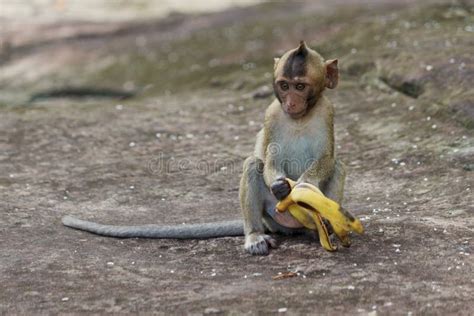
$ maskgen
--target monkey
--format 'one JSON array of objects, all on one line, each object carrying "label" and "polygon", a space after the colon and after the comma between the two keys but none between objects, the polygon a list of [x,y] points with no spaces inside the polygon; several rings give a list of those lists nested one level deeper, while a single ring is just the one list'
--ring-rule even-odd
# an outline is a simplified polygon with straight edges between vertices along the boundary
[{"label": "monkey", "polygon": [[104,225],[77,219],[70,216],[63,217],[62,221],[65,226],[94,233],[99,235],[122,238],[138,237],[184,239],[211,238],[227,236],[245,236],[244,248],[252,255],[267,255],[271,248],[276,248],[276,241],[269,233],[287,235],[305,233],[306,229],[287,212],[281,213],[274,210],[277,202],[285,198],[292,190],[286,178],[294,180],[298,183],[307,182],[316,186],[329,198],[340,204],[342,202],[345,179],[345,168],[342,162],[336,158],[334,148],[334,113],[333,104],[322,94],[326,88],[333,89],[337,86],[339,77],[337,59],[325,61],[317,52],[308,47],[302,40],[298,47],[288,51],[280,58],[274,59],[274,70],[273,87],[275,98],[266,111],[263,127],[257,134],[254,152],[244,161],[239,190],[240,207],[244,220],[210,223],[173,226],[146,225],[140,226],[120,226]]},{"label": "monkey", "polygon": [[334,113],[333,104],[322,94],[326,88],[333,89],[339,84],[338,59],[325,61],[317,52],[307,47],[303,40],[297,48],[289,51],[280,58],[275,58],[273,87],[276,98],[266,111],[263,129],[258,133],[254,153],[245,160],[239,193],[241,207],[244,219],[245,249],[250,253],[256,255],[266,255],[276,244],[275,240],[266,232],[290,234],[303,228],[288,212],[281,213],[275,211],[276,202],[283,199],[290,193],[291,188],[286,178],[292,179],[298,183],[307,182],[316,186],[329,198],[340,204],[342,202],[345,179],[345,166],[335,155],[334,144]]}]

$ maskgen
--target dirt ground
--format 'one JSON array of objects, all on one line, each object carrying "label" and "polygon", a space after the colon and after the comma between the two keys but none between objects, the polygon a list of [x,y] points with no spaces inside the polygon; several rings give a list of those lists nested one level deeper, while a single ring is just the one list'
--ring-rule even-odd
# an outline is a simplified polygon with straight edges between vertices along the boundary
[{"label": "dirt ground", "polygon": [[[470,1],[314,1],[289,4],[273,3],[209,14],[191,15],[173,14],[165,19],[125,22],[89,23],[77,21],[23,25],[2,19],[0,68],[0,314],[118,313],[171,314],[305,314],[474,315],[474,198],[474,131],[473,55],[474,7]],[[67,214],[104,223],[125,224],[178,224],[240,218],[238,186],[243,159],[252,151],[255,135],[261,126],[265,108],[271,101],[272,58],[297,45],[301,38],[327,58],[340,58],[341,76],[340,86],[327,94],[336,106],[336,137],[338,154],[348,167],[345,206],[362,219],[367,232],[361,236],[353,236],[353,246],[333,253],[325,252],[315,239],[276,236],[280,246],[265,257],[252,256],[243,251],[243,237],[185,241],[105,238],[63,227],[59,219]],[[275,281],[271,277],[290,271],[299,273],[296,277]],[[134,97],[118,101],[111,92],[118,94],[131,93]],[[78,91],[88,98],[69,98]],[[58,91],[67,97],[54,98]]]}]

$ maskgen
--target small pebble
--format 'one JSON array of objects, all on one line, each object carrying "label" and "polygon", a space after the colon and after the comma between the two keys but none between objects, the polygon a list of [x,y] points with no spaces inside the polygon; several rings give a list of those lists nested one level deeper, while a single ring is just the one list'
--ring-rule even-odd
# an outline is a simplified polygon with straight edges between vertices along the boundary
[{"label": "small pebble", "polygon": [[208,308],[207,308],[204,310],[204,314],[216,314],[220,312],[220,310],[216,308],[210,307]]}]

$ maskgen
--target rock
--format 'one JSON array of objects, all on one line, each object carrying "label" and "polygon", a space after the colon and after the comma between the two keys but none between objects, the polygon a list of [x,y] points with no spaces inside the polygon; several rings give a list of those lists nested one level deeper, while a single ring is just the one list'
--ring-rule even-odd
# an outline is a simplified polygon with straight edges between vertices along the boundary
[{"label": "rock", "polygon": [[268,97],[272,95],[273,94],[273,90],[269,87],[270,86],[264,85],[255,90],[252,94],[252,97],[255,99],[263,99]]},{"label": "rock", "polygon": [[204,314],[216,314],[220,312],[220,310],[216,308],[210,307],[208,308],[207,308],[204,310]]},{"label": "rock", "polygon": [[239,80],[237,81],[233,84],[232,84],[231,88],[234,90],[240,90],[245,86],[246,82],[243,80]]},{"label": "rock", "polygon": [[474,104],[473,100],[466,100],[458,102],[457,102],[449,107],[455,112],[455,116],[457,120],[461,122],[465,127],[472,129],[474,128]]},{"label": "rock", "polygon": [[424,91],[423,87],[420,80],[413,78],[407,78],[403,76],[395,75],[389,76],[384,76],[380,78],[383,82],[393,89],[406,95],[414,98],[418,98]]},{"label": "rock", "polygon": [[463,170],[468,171],[473,171],[474,169],[474,164],[470,163],[471,164],[467,164],[463,165]]},{"label": "rock", "polygon": [[372,61],[363,61],[356,60],[354,61],[348,61],[344,66],[342,70],[346,72],[348,74],[352,76],[359,76],[365,74],[365,73],[370,71],[375,68],[375,63]]}]

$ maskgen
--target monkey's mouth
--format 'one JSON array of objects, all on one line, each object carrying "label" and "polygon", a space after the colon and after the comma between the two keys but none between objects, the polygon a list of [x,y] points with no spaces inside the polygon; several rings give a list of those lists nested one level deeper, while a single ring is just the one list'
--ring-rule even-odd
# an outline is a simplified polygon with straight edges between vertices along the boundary
[{"label": "monkey's mouth", "polygon": [[286,112],[292,119],[296,119],[300,118],[304,116],[306,112],[306,109],[301,110],[303,111],[296,112],[292,112],[286,111]]}]

